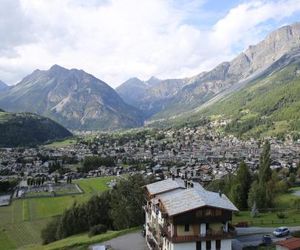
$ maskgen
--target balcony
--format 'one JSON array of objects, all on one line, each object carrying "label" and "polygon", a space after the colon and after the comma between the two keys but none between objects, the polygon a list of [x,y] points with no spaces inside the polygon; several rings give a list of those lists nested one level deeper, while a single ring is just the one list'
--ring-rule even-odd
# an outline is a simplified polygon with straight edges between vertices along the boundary
[{"label": "balcony", "polygon": [[175,243],[190,242],[208,240],[228,239],[230,239],[236,237],[236,231],[228,232],[224,232],[218,231],[216,232],[210,232],[205,234],[207,235],[204,236],[200,235],[182,236],[172,236],[171,237],[170,232],[165,232],[165,234],[164,234],[171,242]]},{"label": "balcony", "polygon": [[143,207],[145,211],[145,212],[149,214],[150,212],[150,208],[146,205],[144,206]]}]

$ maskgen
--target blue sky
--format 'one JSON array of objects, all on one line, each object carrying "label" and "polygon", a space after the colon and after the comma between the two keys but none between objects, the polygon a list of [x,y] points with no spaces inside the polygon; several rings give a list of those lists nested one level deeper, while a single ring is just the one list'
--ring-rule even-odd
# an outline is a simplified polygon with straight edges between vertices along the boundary
[{"label": "blue sky", "polygon": [[14,84],[36,69],[49,69],[54,63],[69,68],[77,68],[82,69],[105,81],[114,87],[131,77],[135,76],[145,80],[153,75],[162,78],[172,78],[192,76],[211,69],[223,61],[230,60],[243,51],[249,46],[257,43],[273,30],[283,26],[300,20],[300,0],[254,0],[250,1],[218,0],[53,0],[49,1],[31,0],[1,0],[0,17],[0,79],[9,84]]}]

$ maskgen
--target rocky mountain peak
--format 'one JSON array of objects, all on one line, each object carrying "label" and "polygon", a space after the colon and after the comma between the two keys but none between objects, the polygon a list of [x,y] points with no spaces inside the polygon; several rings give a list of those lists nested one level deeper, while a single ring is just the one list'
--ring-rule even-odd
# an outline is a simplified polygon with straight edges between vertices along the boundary
[{"label": "rocky mountain peak", "polygon": [[147,84],[152,86],[157,84],[161,82],[162,81],[154,76],[152,76],[149,78],[150,79],[146,81]]},{"label": "rocky mountain peak", "polygon": [[142,116],[138,110],[125,103],[111,87],[104,82],[91,75],[81,70],[73,69],[69,70],[58,65],[53,65],[49,70],[35,71],[30,75],[26,77],[19,83],[8,91],[5,95],[0,95],[0,106],[9,111],[34,112],[51,118],[69,128],[74,129],[109,129],[125,127],[134,127],[142,124]]},{"label": "rocky mountain peak", "polygon": [[67,69],[59,65],[55,64],[54,65],[50,67],[49,71],[52,72],[68,71],[67,70]]},{"label": "rocky mountain peak", "polygon": [[295,23],[291,25],[284,26],[276,30],[269,34],[266,38],[256,45],[252,45],[243,53],[247,56],[251,63],[251,72],[264,69],[284,55],[292,50],[300,48],[300,23]]}]

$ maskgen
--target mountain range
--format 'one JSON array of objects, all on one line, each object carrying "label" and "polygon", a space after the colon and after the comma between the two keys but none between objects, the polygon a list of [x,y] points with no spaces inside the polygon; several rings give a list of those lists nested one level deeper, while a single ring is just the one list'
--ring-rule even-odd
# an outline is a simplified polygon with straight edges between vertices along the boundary
[{"label": "mountain range", "polygon": [[98,129],[116,129],[121,127],[125,128],[139,126],[143,125],[143,118],[139,110],[125,103],[113,89],[104,82],[87,73],[82,70],[73,69],[69,70],[58,65],[54,65],[48,70],[36,70],[10,89],[0,93],[0,107],[8,111],[15,112],[31,112],[48,117],[71,129],[89,130]]},{"label": "mountain range", "polygon": [[[163,123],[172,124],[182,121],[196,121],[204,117],[219,117],[237,124],[244,124],[243,129],[235,128],[238,132],[254,134],[264,133],[271,128],[276,131],[283,131],[282,127],[290,131],[298,130],[298,126],[292,125],[298,122],[300,109],[297,109],[294,93],[299,93],[297,82],[299,78],[298,69],[300,59],[300,23],[294,23],[280,28],[274,31],[258,44],[250,46],[231,61],[221,63],[211,70],[194,76],[180,79],[160,79],[153,77],[146,81],[135,78],[129,79],[114,90],[102,81],[83,71],[74,69],[69,70],[56,65],[45,71],[37,70],[16,85],[0,93],[0,107],[10,111],[30,111],[49,117],[71,129],[80,129],[84,130],[125,128],[142,126],[144,122],[148,124],[159,124]],[[276,115],[279,111],[284,112],[293,105],[293,116],[282,116]],[[270,98],[269,102],[264,101],[265,95],[261,95],[267,88]],[[259,109],[254,107],[256,102],[263,106]],[[254,124],[260,128],[253,132]],[[229,124],[227,130],[234,130]]]}]

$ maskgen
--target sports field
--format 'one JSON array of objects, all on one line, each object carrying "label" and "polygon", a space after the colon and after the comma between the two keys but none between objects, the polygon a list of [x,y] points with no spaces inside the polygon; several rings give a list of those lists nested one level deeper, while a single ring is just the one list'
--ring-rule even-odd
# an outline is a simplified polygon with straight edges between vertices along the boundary
[{"label": "sports field", "polygon": [[56,216],[62,214],[64,210],[72,205],[75,201],[79,203],[88,200],[93,195],[108,189],[106,183],[117,177],[101,177],[97,178],[92,178],[73,181],[77,183],[84,192],[83,194],[62,196],[58,197],[33,198],[14,200],[10,206],[0,207],[0,250],[4,250],[15,249],[28,244],[37,244],[41,242],[40,235],[41,230],[53,216]]}]

